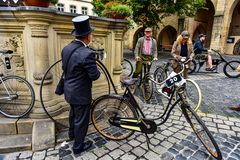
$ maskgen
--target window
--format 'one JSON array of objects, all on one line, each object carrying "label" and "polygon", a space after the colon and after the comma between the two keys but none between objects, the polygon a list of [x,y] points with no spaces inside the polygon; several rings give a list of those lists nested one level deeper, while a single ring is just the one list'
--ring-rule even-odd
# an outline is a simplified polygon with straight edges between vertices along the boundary
[{"label": "window", "polygon": [[72,13],[76,13],[76,6],[74,5],[70,5],[70,12]]},{"label": "window", "polygon": [[82,7],[82,14],[87,15],[88,13],[88,8],[86,7]]},{"label": "window", "polygon": [[58,11],[64,12],[64,4],[60,3],[58,4],[57,5]]}]

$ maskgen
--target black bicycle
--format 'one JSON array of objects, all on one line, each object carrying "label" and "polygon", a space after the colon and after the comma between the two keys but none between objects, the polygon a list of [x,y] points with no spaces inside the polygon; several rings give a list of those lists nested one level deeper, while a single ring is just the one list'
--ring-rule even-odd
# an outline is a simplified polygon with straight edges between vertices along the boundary
[{"label": "black bicycle", "polygon": [[[236,78],[240,77],[240,73],[237,68],[240,66],[240,61],[238,60],[228,61],[217,51],[213,49],[211,49],[213,52],[217,54],[219,58],[214,58],[213,57],[212,62],[214,69],[213,71],[205,71],[208,72],[213,72],[218,73],[218,67],[220,64],[224,64],[223,69],[224,74],[228,77],[231,78]],[[195,57],[191,62],[190,67],[188,71],[189,74],[195,73],[194,72],[198,73],[202,72],[200,70],[204,65],[206,62],[206,60],[205,59],[201,59],[201,57],[197,55],[195,55]]]},{"label": "black bicycle", "polygon": [[[46,114],[59,128],[60,129],[64,128],[68,128],[68,121],[65,119],[68,119],[69,111],[70,107],[68,103],[64,100],[64,95],[56,95],[55,93],[55,89],[61,77],[62,73],[62,60],[60,59],[54,63],[48,68],[43,77],[40,86],[40,101],[43,108]],[[104,62],[104,54],[106,54],[103,49],[94,49],[92,48],[91,47],[92,51],[96,52],[96,60],[98,68],[98,69],[101,73],[101,74],[100,78],[96,81],[93,82],[93,88],[96,84],[101,85],[101,90],[95,90],[97,95],[102,95],[109,94],[112,92],[116,94],[118,94],[117,89],[116,89],[108,71],[104,64],[102,63],[102,59]],[[45,92],[49,92],[46,96]],[[95,98],[97,97],[92,97]]]},{"label": "black bicycle", "polygon": [[[179,104],[183,114],[195,133],[201,142],[210,154],[218,160],[222,159],[222,155],[218,146],[212,135],[201,119],[194,111],[189,105],[186,101],[185,88],[186,80],[181,76],[181,72],[171,77],[160,83],[157,82],[149,76],[148,79],[157,84],[161,86],[163,84],[169,87],[172,87],[172,93],[167,106],[164,111],[164,113],[157,118],[153,119],[150,119],[146,117],[136,101],[131,91],[128,86],[134,85],[136,79],[122,80],[122,84],[126,87],[125,91],[123,95],[113,94],[104,95],[94,100],[91,111],[91,116],[92,122],[97,131],[102,135],[107,138],[113,140],[121,140],[125,139],[129,137],[136,131],[141,132],[145,134],[147,138],[147,142],[151,143],[147,134],[153,134],[157,130],[157,126],[161,125],[165,123],[169,117],[172,110]],[[175,92],[178,94],[178,98],[173,104],[171,103]],[[156,124],[155,120],[160,120],[160,123]]]},{"label": "black bicycle", "polygon": [[143,97],[146,102],[148,102],[151,98],[153,94],[153,82],[148,80],[147,76],[148,78],[150,75],[150,67],[148,66],[151,66],[153,62],[153,60],[151,61],[147,61],[141,60],[142,66],[142,68],[140,74],[139,74],[135,84],[134,84],[130,87],[133,94],[135,94],[137,89],[138,88],[139,88]]}]

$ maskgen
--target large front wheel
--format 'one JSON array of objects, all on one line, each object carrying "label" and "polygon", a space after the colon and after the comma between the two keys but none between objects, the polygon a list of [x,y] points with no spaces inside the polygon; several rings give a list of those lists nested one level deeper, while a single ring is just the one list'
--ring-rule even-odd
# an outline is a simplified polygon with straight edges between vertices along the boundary
[{"label": "large front wheel", "polygon": [[187,121],[190,125],[192,128],[194,132],[197,136],[198,138],[207,150],[212,156],[218,160],[220,160],[222,159],[222,155],[220,150],[217,144],[212,135],[208,129],[198,115],[194,112],[192,108],[188,106],[181,106],[182,111]]},{"label": "large front wheel", "polygon": [[186,79],[186,98],[188,103],[192,108],[195,112],[200,108],[202,100],[202,95],[201,90],[199,86],[195,81],[190,79]]},{"label": "large front wheel", "polygon": [[236,78],[240,77],[240,61],[236,60],[235,60],[228,62],[224,65],[223,70],[225,75],[230,78]]},{"label": "large front wheel", "polygon": [[133,130],[129,130],[115,126],[111,124],[110,125],[109,119],[112,117],[131,118],[136,118],[137,114],[136,110],[132,107],[130,103],[124,100],[121,96],[115,95],[104,95],[95,100],[92,106],[91,112],[91,116],[92,122],[97,131],[103,136],[112,140],[122,140],[127,138],[131,136],[134,132]]}]

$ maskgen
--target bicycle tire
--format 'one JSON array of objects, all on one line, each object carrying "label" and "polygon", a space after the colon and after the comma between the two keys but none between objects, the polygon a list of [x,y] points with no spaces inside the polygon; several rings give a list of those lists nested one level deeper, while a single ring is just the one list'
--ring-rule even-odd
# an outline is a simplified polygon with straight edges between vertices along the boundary
[{"label": "bicycle tire", "polygon": [[188,73],[189,74],[193,74],[191,73],[195,72],[197,65],[196,61],[195,60],[191,60],[189,64]]},{"label": "bicycle tire", "polygon": [[[35,101],[35,94],[34,90],[32,86],[26,79],[22,78],[23,77],[8,75],[10,76],[3,77],[2,79],[4,83],[4,86],[0,80],[0,91],[1,97],[11,95],[11,98],[9,97],[5,99],[1,98],[0,101],[1,106],[0,108],[0,112],[5,116],[9,118],[20,118],[25,116],[30,112],[34,105]],[[6,93],[6,91],[5,87],[6,87],[9,93],[10,94]]]},{"label": "bicycle tire", "polygon": [[190,106],[194,106],[191,108],[196,112],[198,111],[201,105],[202,99],[202,95],[201,90],[199,86],[195,81],[190,79],[186,79],[186,94],[187,102],[188,102]]},{"label": "bicycle tire", "polygon": [[194,132],[197,136],[197,137],[201,142],[210,154],[215,158],[219,160],[223,159],[222,158],[222,155],[220,150],[217,144],[212,135],[204,123],[197,114],[193,111],[191,107],[187,106],[188,107],[182,106],[181,108],[184,115],[187,121],[190,125]]},{"label": "bicycle tire", "polygon": [[124,58],[123,63],[123,67],[122,65],[123,69],[123,75],[129,77],[131,76],[133,72],[133,68],[132,64],[129,60]]},{"label": "bicycle tire", "polygon": [[149,101],[151,98],[153,94],[153,83],[152,81],[148,79],[149,75],[147,75],[143,78],[142,87],[141,86],[142,90],[143,97],[145,101]]},{"label": "bicycle tire", "polygon": [[118,95],[103,95],[95,100],[93,103],[91,110],[91,117],[92,123],[96,130],[103,136],[109,139],[114,140],[121,140],[126,139],[131,136],[134,132],[133,130],[129,130],[111,125],[108,120],[109,120],[109,117],[117,115],[119,115],[123,118],[136,118],[137,116],[137,112],[128,101],[122,99],[122,96]]},{"label": "bicycle tire", "polygon": [[[159,68],[158,66],[154,72],[154,80],[158,82],[158,83],[162,82],[167,78],[167,74],[164,67],[163,66],[159,66]],[[156,92],[160,95],[161,95],[161,91],[162,89],[160,85],[155,84]]]},{"label": "bicycle tire", "polygon": [[237,71],[238,66],[240,69],[240,61],[236,60],[232,60],[234,61],[230,61],[225,64],[223,68],[223,71],[226,76],[230,78],[236,78],[240,77],[240,71]]},{"label": "bicycle tire", "polygon": [[[55,93],[55,89],[61,77],[62,73],[62,60],[60,59],[54,63],[48,68],[43,77],[40,86],[40,101],[43,108],[47,116],[54,122],[58,125],[63,128],[68,128],[69,126],[68,121],[63,121],[63,117],[67,118],[69,114],[70,105],[69,104],[65,102],[64,95],[56,95]],[[104,94],[108,93],[109,95],[111,91],[110,82],[101,66],[97,62],[98,68],[102,74],[100,76],[105,75],[105,78],[108,86],[106,92],[104,90]],[[43,96],[44,90],[45,89],[49,87],[52,87],[50,95],[52,95],[52,99],[46,99],[48,98]],[[54,110],[54,107],[50,107],[53,105],[58,106],[57,112],[56,110]],[[57,115],[61,114],[64,116],[60,117]],[[94,83],[98,83],[95,80],[93,84],[94,86]],[[46,84],[51,84],[51,86],[50,86]]]}]

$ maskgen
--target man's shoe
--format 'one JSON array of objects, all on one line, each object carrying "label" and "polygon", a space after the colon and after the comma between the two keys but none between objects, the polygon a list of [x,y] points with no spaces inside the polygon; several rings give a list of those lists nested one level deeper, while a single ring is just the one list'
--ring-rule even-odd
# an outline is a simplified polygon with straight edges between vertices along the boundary
[{"label": "man's shoe", "polygon": [[73,148],[73,153],[75,154],[79,154],[91,148],[91,147],[93,143],[92,141],[88,141],[83,143],[83,148],[78,150],[74,150]]},{"label": "man's shoe", "polygon": [[240,104],[236,106],[227,107],[230,109],[233,110],[240,111]]}]

